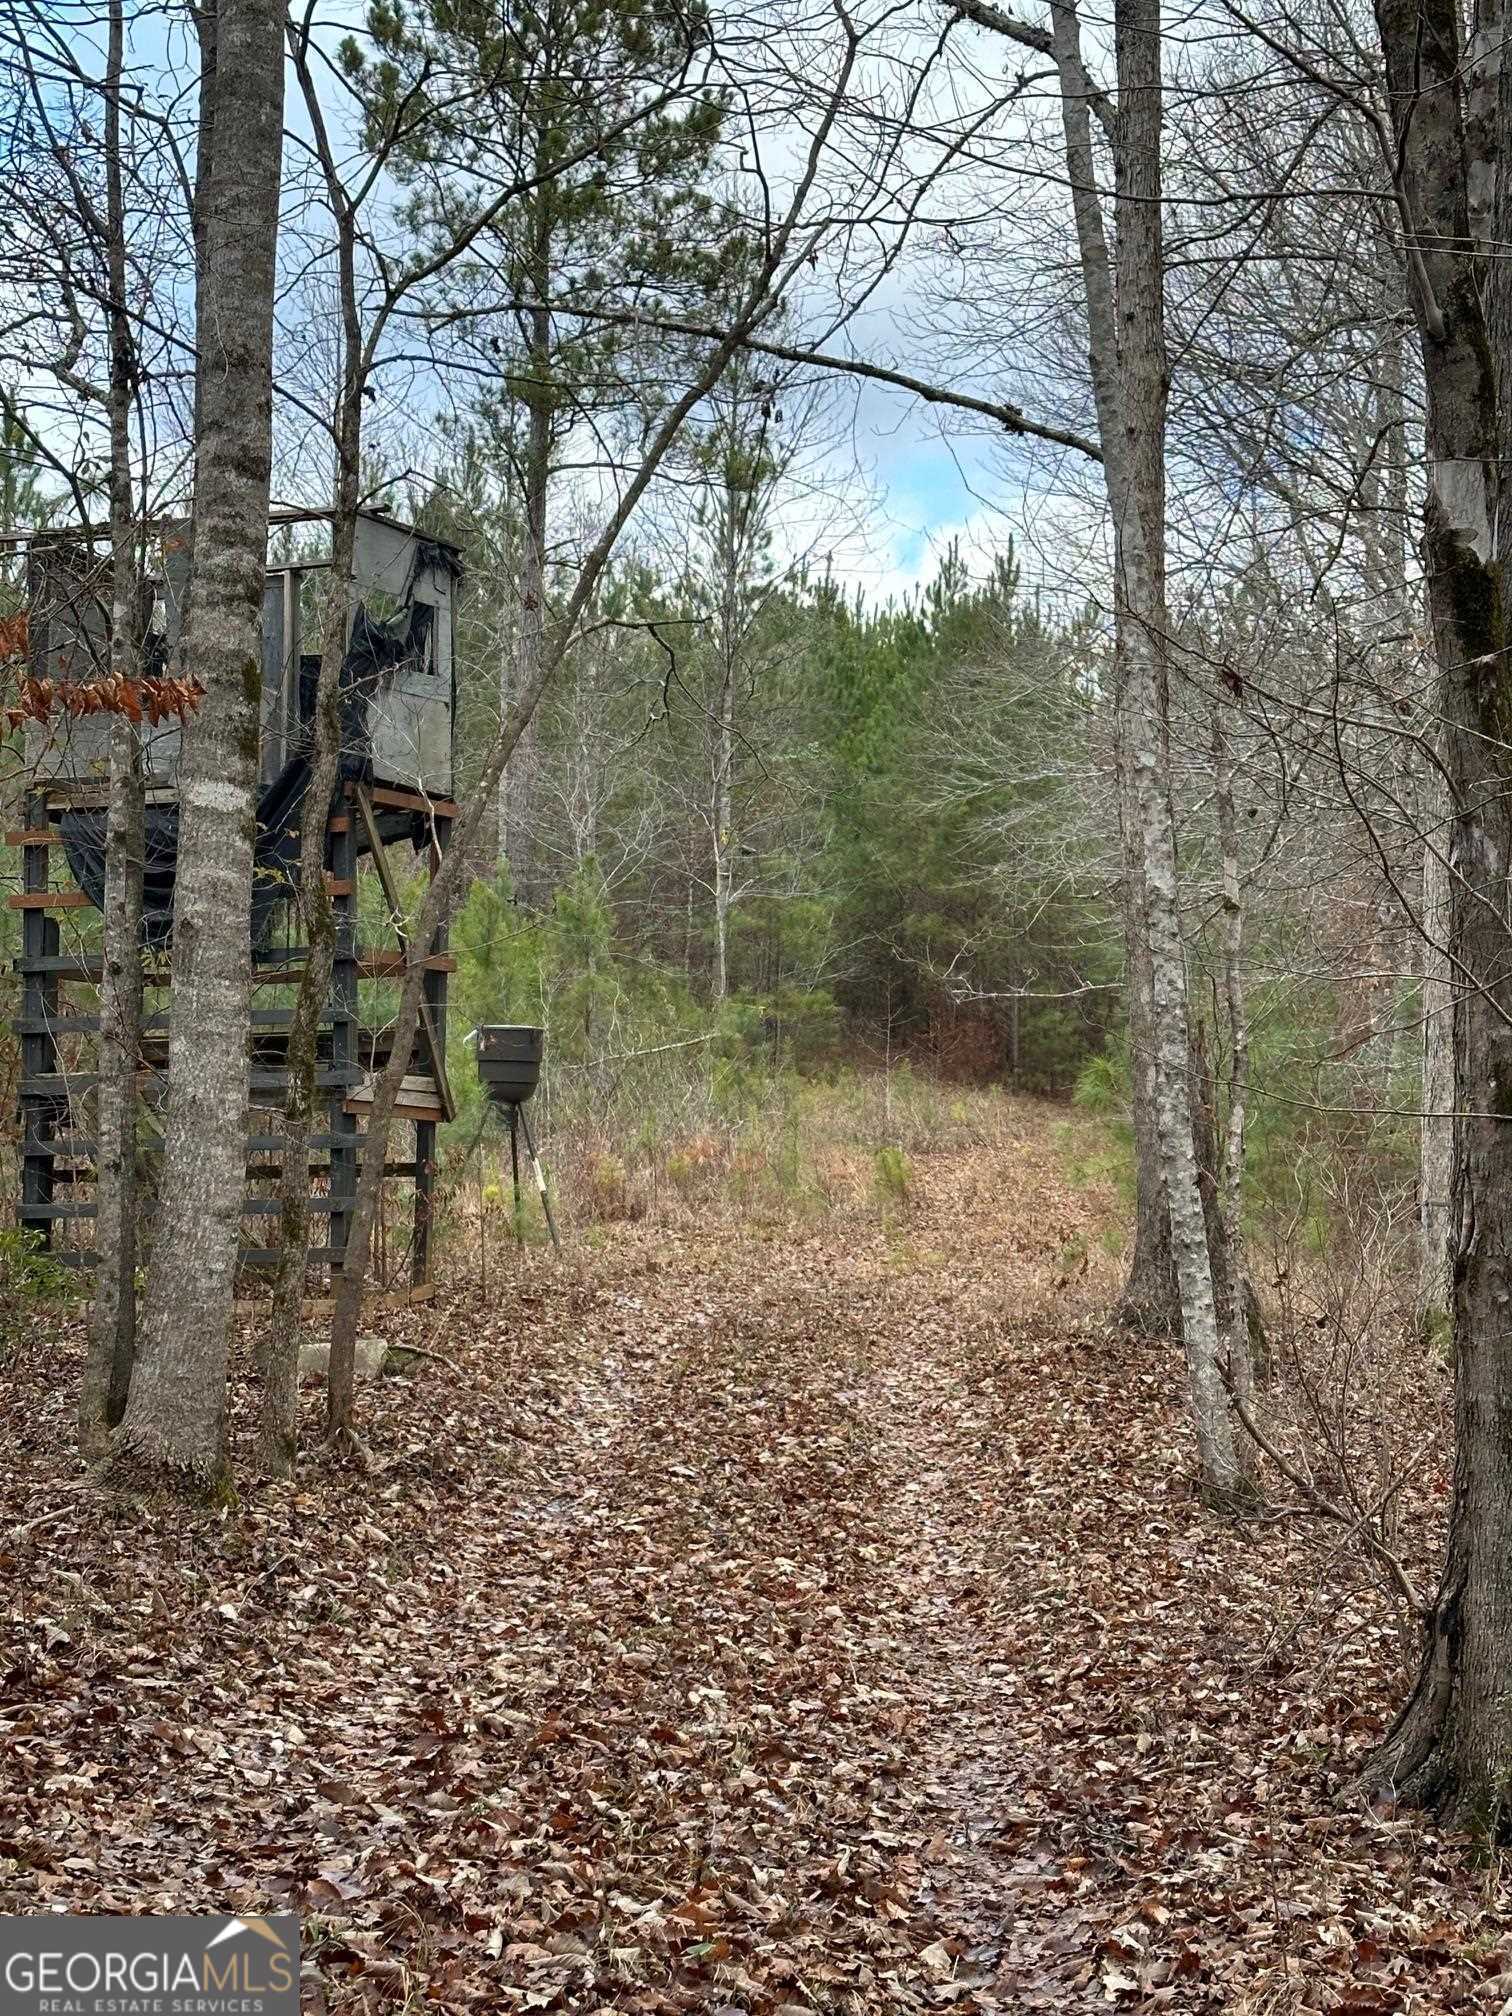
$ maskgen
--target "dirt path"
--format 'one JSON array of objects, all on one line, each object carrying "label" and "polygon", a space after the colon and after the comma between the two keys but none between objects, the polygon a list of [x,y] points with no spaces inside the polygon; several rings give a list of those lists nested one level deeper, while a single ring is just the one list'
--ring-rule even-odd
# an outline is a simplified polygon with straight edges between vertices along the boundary
[{"label": "dirt path", "polygon": [[1347,1559],[1326,1566],[1292,1521],[1239,1532],[1193,1505],[1175,1359],[1104,1334],[1095,1316],[1117,1269],[1097,1245],[1108,1200],[1068,1185],[1052,1121],[1031,1113],[1013,1150],[923,1160],[902,1209],[840,1212],[803,1227],[626,1228],[564,1269],[535,1258],[488,1300],[462,1293],[427,1316],[428,1332],[460,1364],[371,1394],[373,1475],[306,1466],[297,1492],[262,1491],[213,1518],[102,1500],[66,1467],[68,1383],[42,1348],[21,1365],[10,1396],[15,1467],[2,1513],[6,1656],[0,1663],[0,1909],[299,1909],[306,1922],[309,2000],[318,2007],[744,2012],[1159,2009],[1268,2012],[1501,2007],[1504,1906],[1410,1823],[1339,1813],[1328,1793],[1389,1706],[1391,1638],[1377,1596]]}]

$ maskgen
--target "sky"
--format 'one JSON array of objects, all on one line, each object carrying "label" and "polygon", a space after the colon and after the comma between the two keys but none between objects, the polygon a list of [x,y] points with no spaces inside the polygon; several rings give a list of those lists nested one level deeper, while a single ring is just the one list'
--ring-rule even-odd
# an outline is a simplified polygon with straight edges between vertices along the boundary
[{"label": "sky", "polygon": [[789,558],[821,567],[826,555],[833,576],[874,605],[916,596],[933,579],[953,546],[973,577],[987,579],[998,555],[1012,542],[1025,588],[1064,603],[1069,595],[1080,601],[1089,542],[1096,543],[1101,521],[1084,492],[1055,450],[1009,446],[996,432],[954,431],[935,408],[903,393],[844,382],[835,394],[839,437],[825,447],[812,487],[820,493],[790,505],[778,543]]},{"label": "sky", "polygon": [[[874,605],[915,595],[934,577],[945,554],[954,546],[971,572],[985,577],[1007,542],[1013,540],[1027,586],[1064,594],[1072,552],[1082,551],[1085,509],[1059,495],[1052,450],[1014,451],[985,422],[966,425],[902,391],[842,378],[829,387],[817,451],[807,458],[782,510],[777,546],[789,561],[829,573]],[[920,323],[927,324],[927,282],[901,268],[890,276],[853,340],[862,354],[912,366],[927,378],[936,367],[918,357]],[[142,17],[133,51],[139,74],[186,69],[182,42],[169,45],[155,15]],[[337,25],[361,18],[361,0],[335,0],[324,10]],[[972,388],[986,394],[1012,392],[978,371]],[[293,90],[286,109],[296,130],[306,123]],[[324,488],[318,466],[311,465],[304,479]],[[841,350],[845,338],[825,346]]]}]

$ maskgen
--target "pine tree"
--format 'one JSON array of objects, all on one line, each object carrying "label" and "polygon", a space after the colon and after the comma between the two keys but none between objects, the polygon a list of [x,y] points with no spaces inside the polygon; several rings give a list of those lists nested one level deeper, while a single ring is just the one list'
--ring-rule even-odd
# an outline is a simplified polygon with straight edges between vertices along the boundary
[{"label": "pine tree", "polygon": [[[475,424],[484,457],[501,471],[520,538],[514,652],[500,667],[500,702],[529,687],[543,647],[552,567],[552,498],[565,440],[588,421],[597,435],[617,423],[645,434],[659,377],[645,340],[616,320],[700,298],[728,254],[708,249],[717,217],[701,186],[722,125],[723,99],[698,79],[709,28],[701,6],[672,11],[643,0],[586,5],[570,0],[500,7],[475,0],[428,0],[412,17],[384,0],[368,17],[376,63],[348,44],[347,68],[375,110],[423,92],[430,104],[423,140],[401,161],[415,224],[422,233],[507,181],[527,188],[480,237],[431,321],[457,346],[470,371],[496,375],[480,400]],[[534,725],[522,739],[501,792],[499,836],[519,902],[535,908],[549,895],[550,876],[539,846],[540,749]]]}]

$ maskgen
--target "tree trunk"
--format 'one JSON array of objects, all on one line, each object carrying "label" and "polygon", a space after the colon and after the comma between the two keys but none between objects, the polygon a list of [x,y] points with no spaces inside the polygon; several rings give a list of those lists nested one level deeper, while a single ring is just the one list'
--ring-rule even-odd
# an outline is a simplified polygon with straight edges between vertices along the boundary
[{"label": "tree trunk", "polygon": [[[141,747],[136,725],[125,715],[112,722],[96,1107],[96,1195],[94,1295],[79,1412],[80,1447],[84,1456],[97,1461],[109,1455],[111,1434],[125,1415],[135,1358],[138,1185],[136,1076],[139,1063],[143,998],[142,931],[144,807]],[[119,592],[114,597],[111,656],[116,659],[115,626],[135,621],[141,604],[123,609]]]},{"label": "tree trunk", "polygon": [[204,289],[198,303],[197,436],[192,578],[184,659],[206,692],[186,730],[180,776],[179,866],[175,894],[168,1107],[161,1196],[137,1369],[115,1447],[120,1461],[209,1483],[223,1472],[225,1387],[232,1299],[245,1179],[252,871],[261,692],[260,630],[271,459],[271,366],[282,130],[284,10],[280,0],[220,0],[215,19],[214,120],[218,135],[235,134],[235,146],[217,144],[206,194]]},{"label": "tree trunk", "polygon": [[1126,952],[1126,994],[1135,1152],[1136,1208],[1135,1247],[1129,1275],[1114,1318],[1142,1335],[1180,1337],[1181,1309],[1158,1123],[1154,980],[1145,875],[1144,840],[1128,724],[1129,635],[1123,514],[1131,488],[1124,472],[1124,392],[1119,373],[1120,344],[1113,269],[1103,220],[1092,134],[1094,88],[1081,58],[1078,16],[1071,0],[1055,0],[1051,7],[1051,40],[1060,85],[1063,138],[1088,323],[1089,359],[1114,537],[1115,601],[1115,718],[1119,815],[1123,849],[1123,916]]},{"label": "tree trunk", "polygon": [[[512,700],[531,689],[543,657],[546,639],[547,546],[551,472],[552,420],[548,381],[551,367],[549,315],[539,309],[533,313],[524,480],[524,533],[521,558],[519,631],[514,662],[506,677],[506,714]],[[516,902],[528,910],[543,908],[548,898],[539,828],[541,809],[540,750],[534,713],[524,729],[506,780],[500,783],[500,796],[511,884]],[[546,282],[542,279],[537,299],[544,296]]]},{"label": "tree trunk", "polygon": [[1235,1453],[1231,1417],[1221,1375],[1222,1354],[1212,1260],[1195,1137],[1184,945],[1180,928],[1177,860],[1168,779],[1160,749],[1160,668],[1153,640],[1131,641],[1130,716],[1146,876],[1153,989],[1153,1019],[1156,1084],[1155,1112],[1181,1307],[1183,1341],[1203,1485],[1222,1500],[1237,1490],[1242,1479]]},{"label": "tree trunk", "polygon": [[[137,1176],[136,1097],[143,995],[141,928],[144,855],[144,814],[141,747],[136,723],[123,711],[111,724],[96,1113],[96,1196],[94,1298],[79,1409],[80,1447],[91,1461],[108,1455],[110,1435],[125,1413],[135,1353]],[[111,360],[109,389],[112,600],[109,649],[112,680],[133,683],[141,674],[144,581],[131,470],[130,424],[136,388],[136,357],[127,296],[126,234],[120,96],[124,49],[123,0],[110,0],[104,114]]]},{"label": "tree trunk", "polygon": [[[1409,1700],[1365,1774],[1365,1787],[1427,1805],[1491,1836],[1506,1833],[1512,1769],[1512,1424],[1512,1328],[1506,1319],[1512,1264],[1512,988],[1506,903],[1512,812],[1505,790],[1506,750],[1512,739],[1512,682],[1496,534],[1506,542],[1512,499],[1504,485],[1499,508],[1493,473],[1512,443],[1495,379],[1512,371],[1512,323],[1504,261],[1489,262],[1490,321],[1471,251],[1473,192],[1484,189],[1497,159],[1494,125],[1478,115],[1485,96],[1471,78],[1467,117],[1459,11],[1452,0],[1376,0],[1396,130],[1399,200],[1413,227],[1413,299],[1424,363],[1429,482],[1423,543],[1429,607],[1442,685],[1443,752],[1452,812],[1449,946],[1456,984],[1453,1012],[1455,1106],[1450,1244],[1450,1314],[1456,1367],[1454,1476],[1445,1570],[1425,1633],[1423,1664]],[[1512,227],[1504,148],[1494,237]],[[1510,65],[1502,77],[1501,130],[1512,115]]]},{"label": "tree trunk", "polygon": [[738,607],[741,546],[739,531],[739,489],[728,481],[722,503],[719,650],[720,681],[712,735],[711,822],[715,953],[713,998],[722,1004],[729,993],[729,927],[734,895],[733,778],[735,742],[735,688],[739,617]]},{"label": "tree trunk", "polygon": [[356,265],[357,222],[331,147],[303,33],[295,33],[293,54],[337,232],[338,287],[342,318],[341,376],[333,427],[336,454],[329,598],[323,632],[310,756],[311,770],[301,827],[297,903],[308,951],[292,1009],[286,1049],[287,1084],[283,1114],[279,1201],[280,1244],[268,1330],[260,1353],[262,1382],[257,1461],[266,1474],[283,1479],[293,1474],[297,1451],[298,1371],[310,1217],[310,1136],[316,1106],[319,1029],[330,991],[337,944],[337,922],[325,875],[328,814],[335,794],[342,753],[341,672],[353,621],[356,518],[361,496],[362,404],[367,373]]},{"label": "tree trunk", "polygon": [[1135,1244],[1129,1272],[1113,1314],[1119,1326],[1143,1337],[1180,1339],[1181,1312],[1156,1115],[1153,980],[1144,889],[1144,869],[1131,769],[1120,747],[1118,773],[1123,861],[1122,909],[1125,952],[1125,1000],[1135,1165]]},{"label": "tree trunk", "polygon": [[1441,775],[1430,767],[1421,800],[1424,831],[1421,910],[1422,932],[1421,1120],[1419,1182],[1420,1265],[1418,1307],[1423,1336],[1446,1335],[1452,1292],[1450,1243],[1452,1190],[1454,1175],[1454,1090],[1453,971],[1449,955],[1452,881],[1447,855],[1450,842],[1448,797]]},{"label": "tree trunk", "polygon": [[337,944],[337,922],[325,875],[327,819],[336,786],[341,756],[340,670],[351,626],[355,527],[359,477],[356,456],[342,452],[333,530],[330,604],[322,641],[309,781],[301,831],[297,906],[304,925],[307,953],[291,1013],[286,1055],[288,1077],[282,1121],[279,1196],[280,1244],[269,1323],[261,1354],[262,1391],[257,1458],[264,1473],[281,1479],[292,1476],[297,1452],[298,1365],[307,1265],[311,1175],[309,1141],[316,1104],[319,1029],[329,994]]},{"label": "tree trunk", "polygon": [[[1243,963],[1244,923],[1243,893],[1232,753],[1224,717],[1230,705],[1221,695],[1214,700],[1212,737],[1215,799],[1222,874],[1222,996],[1228,1046],[1227,1117],[1217,1175],[1218,1238],[1209,1240],[1210,1252],[1221,1256],[1218,1276],[1221,1339],[1229,1386],[1246,1412],[1251,1403],[1255,1369],[1243,1240],[1243,1178],[1247,1147],[1249,1037]],[[1239,1441],[1242,1463],[1249,1444]]]},{"label": "tree trunk", "polygon": [[[1084,68],[1075,0],[1051,0],[1049,48],[1058,73],[1064,151],[1088,325],[1088,355],[1114,540],[1115,667],[1120,807],[1125,849],[1124,905],[1136,1154],[1137,1210],[1135,1255],[1118,1314],[1143,1330],[1179,1330],[1185,1347],[1204,1481],[1221,1496],[1238,1481],[1231,1423],[1220,1381],[1213,1258],[1198,1235],[1205,1218],[1193,1132],[1185,960],[1180,928],[1174,819],[1171,799],[1166,658],[1164,444],[1167,386],[1164,340],[1160,149],[1162,136],[1161,26],[1158,0],[1126,0],[1114,14],[1119,103],[1113,111]],[[1111,141],[1116,175],[1116,262],[1109,257],[1092,136],[1094,113]],[[972,17],[1043,55],[1044,36],[995,7]]]},{"label": "tree trunk", "polygon": [[1120,441],[1107,466],[1120,540],[1118,594],[1125,639],[1124,733],[1134,782],[1152,971],[1156,1119],[1181,1306],[1183,1341],[1203,1485],[1222,1499],[1242,1483],[1223,1383],[1214,1279],[1196,1150],[1189,1078],[1191,1052],[1167,725],[1167,620],[1164,595],[1164,431],[1168,384],[1164,340],[1161,166],[1162,101],[1160,0],[1115,0],[1115,40],[1118,76],[1116,289]]},{"label": "tree trunk", "polygon": [[716,823],[713,837],[715,964],[712,994],[715,1001],[723,1003],[729,995],[729,931],[733,897],[733,874],[729,769],[733,740],[733,696],[728,678],[722,689],[716,730],[717,740],[716,769],[713,811]]}]

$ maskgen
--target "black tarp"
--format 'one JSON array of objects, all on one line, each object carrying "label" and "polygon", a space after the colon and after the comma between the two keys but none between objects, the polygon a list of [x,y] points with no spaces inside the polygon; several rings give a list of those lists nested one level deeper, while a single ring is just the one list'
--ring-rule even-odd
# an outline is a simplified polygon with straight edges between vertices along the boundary
[{"label": "black tarp", "polygon": [[[342,745],[341,780],[368,781],[372,765],[368,712],[370,704],[403,665],[426,656],[435,613],[431,605],[413,603],[391,622],[381,622],[359,604],[341,671]],[[311,775],[310,757],[300,750],[258,796],[250,937],[255,948],[266,945],[276,912],[296,888],[302,819]],[[173,897],[177,868],[180,809],[175,805],[146,808],[142,940],[148,949],[163,950],[171,940]],[[107,821],[103,810],[70,810],[60,817],[60,834],[71,875],[97,909],[104,903]],[[299,698],[301,737],[306,743],[314,715],[319,658],[307,657],[301,662]]]},{"label": "black tarp", "polygon": [[[253,945],[266,943],[276,910],[296,886],[302,814],[310,777],[310,760],[302,755],[291,760],[259,795],[251,915]],[[176,806],[147,806],[144,823],[143,943],[148,949],[163,950],[171,938],[173,901],[177,870],[180,809]],[[70,872],[95,906],[103,909],[107,826],[103,810],[74,810],[63,813],[58,826]]]}]

